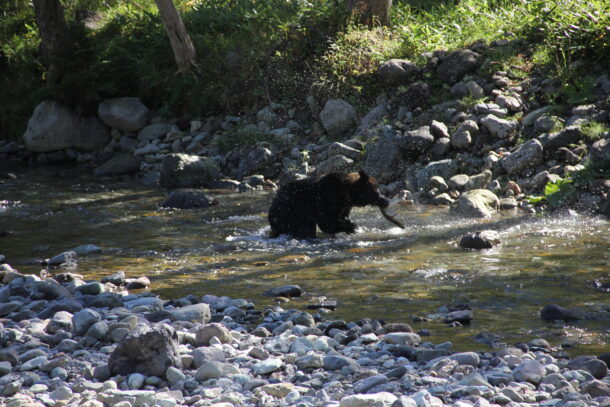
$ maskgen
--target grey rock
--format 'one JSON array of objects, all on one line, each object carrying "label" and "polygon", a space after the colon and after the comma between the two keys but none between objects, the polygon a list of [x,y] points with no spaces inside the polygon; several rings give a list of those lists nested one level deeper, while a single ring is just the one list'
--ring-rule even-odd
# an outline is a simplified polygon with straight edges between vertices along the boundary
[{"label": "grey rock", "polygon": [[330,157],[317,165],[314,174],[316,176],[320,176],[336,172],[349,172],[353,165],[354,161],[346,157],[341,155]]},{"label": "grey rock", "polygon": [[510,174],[517,174],[527,168],[535,167],[543,161],[543,146],[538,140],[532,139],[520,146],[516,151],[509,155],[502,158],[500,162],[505,171],[506,171]]},{"label": "grey rock", "polygon": [[22,364],[19,369],[21,371],[27,371],[31,370],[38,369],[44,364],[48,361],[46,356],[39,356],[34,358],[33,358]]},{"label": "grey rock", "polygon": [[610,138],[606,138],[596,141],[591,147],[590,152],[593,159],[602,162],[610,162]]},{"label": "grey rock", "polygon": [[170,383],[176,383],[180,381],[182,381],[186,379],[186,375],[179,369],[175,367],[171,366],[166,370],[165,376]]},{"label": "grey rock", "polygon": [[372,388],[379,385],[387,383],[389,381],[387,376],[383,375],[376,375],[358,381],[353,385],[353,389],[354,393],[366,393]]},{"label": "grey rock", "polygon": [[240,179],[246,176],[265,170],[268,166],[272,164],[275,159],[275,155],[268,148],[260,147],[252,150],[244,157],[240,160],[236,175],[238,179]]},{"label": "grey rock", "polygon": [[449,137],[449,134],[448,129],[445,123],[434,120],[433,120],[430,126],[430,131],[435,138],[442,138]]},{"label": "grey rock", "polygon": [[474,313],[470,310],[459,310],[457,311],[453,311],[447,314],[445,318],[445,323],[459,322],[463,324],[468,324],[474,317]]},{"label": "grey rock", "polygon": [[462,237],[459,244],[460,247],[468,249],[487,249],[491,248],[499,243],[498,233],[494,231],[483,231],[481,232],[476,232],[472,234],[467,234]]},{"label": "grey rock", "polygon": [[468,175],[464,174],[457,174],[453,176],[448,180],[448,185],[451,190],[463,191],[466,187],[470,178]]},{"label": "grey rock", "polygon": [[457,161],[449,159],[444,160],[431,162],[416,174],[418,188],[428,189],[429,184],[431,176],[440,176],[444,178],[444,179],[448,179],[455,175],[458,170],[459,166]]},{"label": "grey rock", "polygon": [[286,286],[277,287],[272,289],[265,292],[265,295],[273,296],[288,297],[299,297],[302,295],[303,291],[300,286],[296,285],[284,285]]},{"label": "grey rock", "polygon": [[36,106],[23,137],[28,150],[38,153],[74,148],[87,151],[94,151],[105,146],[110,139],[109,131],[95,117],[82,118],[74,112],[54,101],[45,101]]},{"label": "grey rock", "polygon": [[163,324],[159,324],[153,327],[139,326],[120,343],[112,353],[108,363],[112,374],[119,374],[124,375],[136,372],[151,376],[163,376],[169,366],[181,367],[181,361],[178,350],[177,337],[176,333],[173,328]]},{"label": "grey rock", "polygon": [[481,124],[486,128],[492,136],[503,139],[508,138],[514,134],[517,128],[517,121],[505,120],[495,116],[495,115],[490,114],[480,119]]},{"label": "grey rock", "polygon": [[334,142],[329,147],[327,151],[329,156],[334,156],[339,155],[344,156],[354,161],[358,160],[361,156],[361,151],[348,146],[342,143]]},{"label": "grey rock", "polygon": [[101,320],[100,314],[96,311],[92,309],[86,308],[75,313],[72,317],[72,323],[74,327],[74,332],[78,335],[83,335],[92,325]]},{"label": "grey rock", "polygon": [[325,370],[339,370],[347,366],[352,367],[359,368],[360,366],[357,361],[351,358],[345,356],[339,355],[329,355],[324,357],[323,362],[323,366]]},{"label": "grey rock", "polygon": [[103,249],[96,245],[92,244],[85,244],[77,247],[72,250],[70,250],[74,252],[78,255],[85,255],[101,253]]},{"label": "grey rock", "polygon": [[85,334],[85,336],[94,338],[98,340],[101,340],[105,338],[109,331],[109,329],[108,324],[104,321],[100,321],[95,323],[91,326],[89,328]]},{"label": "grey rock", "polygon": [[119,271],[111,275],[102,277],[101,282],[103,284],[107,283],[111,283],[117,286],[121,286],[125,284],[126,276],[124,271]]},{"label": "grey rock", "polygon": [[435,141],[430,131],[430,126],[423,126],[415,130],[406,131],[404,135],[403,142],[403,149],[413,154],[417,154],[428,150],[431,148]]},{"label": "grey rock", "polygon": [[568,368],[572,370],[584,370],[589,372],[594,378],[599,379],[603,379],[608,373],[608,367],[605,362],[593,356],[580,356],[571,360],[568,364]]},{"label": "grey rock", "polygon": [[466,86],[471,96],[475,98],[476,99],[480,99],[484,97],[485,96],[485,92],[483,88],[478,84],[474,81],[468,81],[467,83],[466,81]]},{"label": "grey rock", "polygon": [[104,292],[105,290],[104,285],[98,282],[90,282],[92,283],[87,283],[76,287],[74,292],[80,292],[81,294],[88,295],[98,295]]},{"label": "grey rock", "polygon": [[507,109],[512,112],[519,112],[522,108],[522,103],[517,97],[513,96],[504,95],[500,95],[496,98],[495,102],[500,106]]},{"label": "grey rock", "polygon": [[60,266],[64,264],[75,265],[78,260],[78,256],[76,252],[72,251],[66,251],[51,258],[46,262],[50,266]]},{"label": "grey rock", "polygon": [[94,170],[94,174],[98,176],[115,176],[135,173],[140,170],[140,161],[130,153],[119,152],[107,161],[102,164]]},{"label": "grey rock", "polygon": [[516,381],[521,381],[528,382],[533,384],[538,385],[542,379],[546,374],[546,371],[543,365],[539,362],[535,360],[526,360],[518,366],[513,370],[513,375]]},{"label": "grey rock", "polygon": [[602,381],[597,380],[593,380],[584,385],[581,389],[582,393],[588,394],[593,397],[610,397],[610,385]]},{"label": "grey rock", "polygon": [[339,403],[339,407],[392,407],[397,400],[397,397],[391,393],[385,392],[380,392],[373,394],[359,394],[346,396],[341,399]]},{"label": "grey rock", "polygon": [[556,133],[547,134],[541,135],[538,139],[545,151],[547,150],[551,151],[577,143],[581,140],[582,136],[582,129],[578,126],[570,126],[563,129]]},{"label": "grey rock", "polygon": [[499,199],[493,192],[483,189],[477,189],[468,191],[461,195],[451,209],[451,212],[459,216],[474,217],[490,217],[499,209]]},{"label": "grey rock", "polygon": [[210,344],[210,340],[213,336],[219,339],[221,343],[232,343],[233,338],[230,332],[227,328],[222,325],[218,323],[211,323],[204,326],[198,328],[196,332],[196,344],[199,346],[206,346]]},{"label": "grey rock", "polygon": [[492,173],[490,170],[486,170],[481,173],[469,177],[468,181],[465,186],[465,190],[482,189],[487,187],[490,182],[492,178]]},{"label": "grey rock", "polygon": [[407,83],[419,77],[420,71],[416,64],[412,63],[411,61],[399,59],[392,59],[381,64],[376,73],[378,78],[382,85],[395,86]]},{"label": "grey rock", "polygon": [[525,115],[522,120],[522,125],[525,126],[532,126],[538,118],[548,113],[552,112],[555,108],[556,107],[548,105],[541,108],[532,111]]},{"label": "grey rock", "polygon": [[554,321],[558,320],[567,321],[575,321],[583,318],[580,312],[573,310],[554,304],[549,304],[544,306],[540,313],[541,319],[548,321]]},{"label": "grey rock", "polygon": [[240,372],[238,368],[232,364],[214,361],[210,361],[202,364],[197,370],[194,377],[198,380],[216,379],[219,378],[239,374]]},{"label": "grey rock", "polygon": [[471,135],[469,131],[460,129],[452,134],[450,139],[452,148],[453,147],[456,149],[465,149],[469,147],[472,143],[472,139]]},{"label": "grey rock", "polygon": [[19,301],[12,301],[10,302],[4,303],[0,303],[0,317],[2,317],[6,316],[15,311],[19,309],[23,306],[23,303]]},{"label": "grey rock", "polygon": [[104,100],[98,107],[98,115],[102,121],[109,127],[129,132],[136,132],[145,126],[148,121],[149,111],[147,107],[141,102],[139,98],[129,97]]},{"label": "grey rock", "polygon": [[208,323],[211,318],[211,313],[209,305],[201,303],[202,304],[195,304],[175,309],[169,311],[172,321],[188,321],[196,323]]},{"label": "grey rock", "polygon": [[386,343],[397,345],[417,345],[421,343],[421,339],[419,335],[414,333],[404,332],[393,332],[384,335],[382,340]]},{"label": "grey rock", "polygon": [[271,373],[281,368],[284,364],[281,359],[277,358],[270,358],[257,362],[252,368],[252,370],[255,374],[262,375]]},{"label": "grey rock", "polygon": [[201,367],[205,362],[213,361],[220,362],[225,362],[226,360],[223,350],[213,347],[201,347],[196,349],[192,351],[193,363],[193,367],[197,368]]},{"label": "grey rock", "polygon": [[299,358],[295,362],[298,368],[302,370],[307,369],[316,369],[324,367],[324,361],[322,355],[313,354],[309,354],[311,355],[306,355]]},{"label": "grey rock", "polygon": [[134,373],[129,375],[127,379],[127,383],[130,389],[134,390],[138,390],[142,388],[144,384],[146,378],[147,377],[142,374],[138,373]]},{"label": "grey rock", "polygon": [[[369,135],[373,128],[387,116],[388,112],[384,104],[377,106],[368,112],[362,120],[359,125],[354,134],[354,138],[358,138],[367,139]],[[340,154],[345,155],[349,158],[356,160],[358,157],[354,157],[350,154],[337,153]],[[361,149],[355,148],[359,151]]]},{"label": "grey rock", "polygon": [[205,187],[209,185],[213,182],[219,180],[221,176],[217,161],[212,158],[203,158],[198,156],[178,153],[179,154],[169,154],[165,156],[162,162],[160,184],[165,187],[191,188],[192,187]]},{"label": "grey rock", "polygon": [[72,321],[73,315],[66,311],[60,311],[55,314],[49,322],[45,330],[48,334],[53,334],[60,330],[68,332],[72,332],[73,328],[73,324]]},{"label": "grey rock", "polygon": [[374,177],[381,183],[388,183],[403,175],[406,167],[406,163],[404,155],[405,151],[404,146],[405,144],[404,137],[396,132],[389,126],[383,126],[380,136],[378,140],[367,144],[363,168],[368,174]]},{"label": "grey rock", "polygon": [[155,140],[164,138],[168,133],[176,129],[175,126],[168,123],[154,123],[150,124],[138,131],[137,136],[137,140],[141,142],[149,142]]},{"label": "grey rock", "polygon": [[478,354],[474,352],[460,352],[462,353],[457,353],[450,356],[449,359],[456,361],[460,365],[467,365],[475,367],[475,368],[479,366],[480,362],[480,358]]},{"label": "grey rock", "polygon": [[449,151],[451,147],[451,142],[449,137],[443,137],[436,140],[432,147],[430,151],[431,157],[434,159],[444,158]]},{"label": "grey rock", "polygon": [[357,113],[353,106],[344,100],[330,99],[325,105],[320,114],[320,118],[325,130],[333,137],[337,137],[345,134],[356,126],[357,122]]},{"label": "grey rock", "polygon": [[470,50],[464,49],[452,52],[448,55],[437,68],[437,75],[440,80],[446,83],[452,84],[460,80],[468,73],[474,72],[479,67],[482,57],[478,54]]}]

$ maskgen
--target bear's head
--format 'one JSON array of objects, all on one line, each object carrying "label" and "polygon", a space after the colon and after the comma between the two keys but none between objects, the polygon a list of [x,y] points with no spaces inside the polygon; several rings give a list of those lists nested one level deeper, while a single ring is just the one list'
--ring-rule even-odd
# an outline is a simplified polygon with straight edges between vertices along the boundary
[{"label": "bear's head", "polygon": [[363,171],[359,171],[361,172],[348,174],[351,182],[350,194],[353,205],[357,206],[376,205],[382,208],[386,208],[389,204],[389,200],[379,193],[378,183],[375,178],[369,176]]}]

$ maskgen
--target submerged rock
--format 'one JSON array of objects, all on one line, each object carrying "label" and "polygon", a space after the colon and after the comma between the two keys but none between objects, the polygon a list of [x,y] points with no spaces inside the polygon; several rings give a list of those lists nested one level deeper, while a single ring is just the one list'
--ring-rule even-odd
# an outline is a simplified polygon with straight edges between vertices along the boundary
[{"label": "submerged rock", "polygon": [[573,321],[577,320],[582,319],[582,315],[578,312],[555,304],[550,304],[544,306],[540,313],[541,319],[548,321],[554,321],[558,320],[567,321]]}]

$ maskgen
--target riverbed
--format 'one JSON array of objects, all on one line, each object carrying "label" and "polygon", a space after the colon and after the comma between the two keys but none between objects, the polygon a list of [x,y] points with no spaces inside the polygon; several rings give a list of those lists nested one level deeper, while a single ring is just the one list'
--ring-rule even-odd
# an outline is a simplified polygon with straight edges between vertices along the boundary
[{"label": "riverbed", "polygon": [[[147,276],[152,280],[151,290],[167,299],[193,295],[213,294],[254,300],[258,307],[274,306],[273,298],[264,295],[265,290],[287,284],[300,284],[306,295],[281,306],[302,309],[321,300],[335,300],[338,307],[325,318],[356,320],[366,317],[410,323],[416,331],[427,329],[433,342],[452,341],[454,350],[474,350],[486,347],[473,338],[483,330],[499,335],[498,341],[512,344],[545,337],[553,346],[563,345],[571,355],[605,353],[610,337],[608,313],[610,293],[595,289],[595,281],[610,282],[610,222],[604,219],[571,214],[547,216],[519,212],[501,213],[489,220],[455,218],[446,207],[408,206],[396,208],[407,229],[401,230],[384,219],[376,208],[356,208],[351,217],[360,227],[355,235],[322,236],[312,241],[267,238],[266,212],[272,197],[272,191],[249,193],[210,192],[220,203],[214,207],[194,210],[165,210],[158,207],[168,192],[133,181],[101,180],[70,170],[56,168],[20,170],[17,180],[4,180],[0,187],[0,230],[10,233],[0,239],[0,252],[15,269],[36,274],[43,268],[36,262],[83,244],[96,244],[103,252],[81,257],[74,272],[95,280],[123,269],[128,277]],[[543,305],[552,303],[585,311],[590,318],[565,326],[542,321],[538,314]],[[491,250],[471,251],[457,247],[462,234],[486,229],[496,230],[502,243]],[[474,321],[465,327],[449,327],[436,318],[442,309],[467,306],[474,310]],[[413,322],[413,316],[428,318],[428,322]]]}]

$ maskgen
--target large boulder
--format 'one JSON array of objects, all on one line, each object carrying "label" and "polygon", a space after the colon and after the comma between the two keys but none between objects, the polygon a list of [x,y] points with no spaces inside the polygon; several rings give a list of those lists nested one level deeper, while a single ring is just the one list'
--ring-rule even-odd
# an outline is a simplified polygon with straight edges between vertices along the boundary
[{"label": "large boulder", "polygon": [[500,162],[505,171],[511,174],[517,174],[527,168],[535,167],[543,161],[543,146],[537,139],[533,139],[521,145],[516,151],[509,155],[502,158]]},{"label": "large boulder", "polygon": [[459,167],[457,160],[448,159],[431,162],[418,172],[416,177],[418,189],[427,189],[430,183],[430,179],[434,176],[439,176],[445,179],[448,179],[457,174]]},{"label": "large boulder", "polygon": [[423,126],[415,130],[407,131],[404,134],[404,142],[403,147],[406,151],[410,153],[411,158],[415,158],[421,154],[428,151],[433,145],[435,140],[433,135],[431,134],[429,126]]},{"label": "large boulder", "polygon": [[134,173],[139,171],[140,167],[140,161],[130,153],[120,152],[102,164],[94,170],[94,174],[98,176],[114,176]]},{"label": "large boulder", "polygon": [[149,116],[149,109],[143,104],[139,98],[131,97],[118,98],[105,100],[98,106],[98,116],[107,126],[127,132],[137,132],[147,124]]},{"label": "large boulder", "polygon": [[360,123],[354,134],[354,138],[367,138],[369,133],[381,120],[387,116],[388,112],[384,104],[380,104],[367,113]]},{"label": "large boulder", "polygon": [[162,164],[160,180],[160,184],[165,187],[191,188],[192,187],[207,187],[213,182],[220,179],[221,175],[217,161],[211,158],[206,158],[187,154],[177,153],[175,154],[169,154],[164,157]]},{"label": "large boulder", "polygon": [[437,75],[440,80],[446,83],[452,84],[458,82],[467,74],[475,71],[479,66],[482,58],[481,55],[470,50],[466,49],[462,49],[450,53],[437,68]]},{"label": "large boulder", "polygon": [[610,138],[605,138],[607,139],[602,139],[595,142],[591,147],[590,151],[591,155],[594,160],[603,162],[610,163]]},{"label": "large boulder", "polygon": [[108,130],[96,117],[83,118],[68,108],[54,101],[44,101],[36,107],[23,136],[26,145],[29,150],[36,153],[40,153],[72,148],[87,151],[94,151],[103,147],[110,141],[110,135]]},{"label": "large boulder", "polygon": [[168,367],[173,366],[178,368],[182,367],[176,331],[166,324],[159,324],[152,327],[140,325],[119,343],[111,355],[108,364],[112,375],[127,375],[133,373],[140,373],[149,376],[163,377]]},{"label": "large boulder", "polygon": [[581,140],[582,136],[582,129],[578,126],[570,126],[561,130],[556,133],[545,134],[541,135],[538,139],[545,150],[549,151],[569,146],[571,144],[576,144]]},{"label": "large boulder", "polygon": [[381,137],[375,142],[371,142],[367,144],[363,168],[368,174],[374,177],[381,183],[387,183],[393,181],[404,173],[407,164],[403,152],[404,140],[404,136],[397,133],[389,126],[384,126],[381,131]]},{"label": "large boulder", "polygon": [[332,137],[342,136],[357,126],[357,113],[353,106],[344,100],[332,99],[327,101],[327,102],[320,114],[320,118],[324,128]]},{"label": "large boulder", "polygon": [[275,156],[271,150],[263,147],[259,147],[252,150],[244,157],[240,160],[237,172],[237,178],[242,178],[248,175],[257,173],[269,167],[275,160]]},{"label": "large boulder", "polygon": [[481,119],[481,124],[488,130],[491,135],[497,138],[508,138],[516,132],[517,126],[517,122],[515,121],[502,119],[492,114],[489,114]]},{"label": "large boulder", "polygon": [[500,203],[498,197],[491,191],[484,189],[476,189],[463,193],[458,199],[455,205],[451,207],[451,212],[459,216],[484,218],[491,217],[494,213],[498,211]]},{"label": "large boulder", "polygon": [[416,64],[408,60],[396,59],[392,59],[381,64],[377,71],[377,76],[382,85],[394,86],[404,84],[418,77],[420,73],[420,71]]}]

